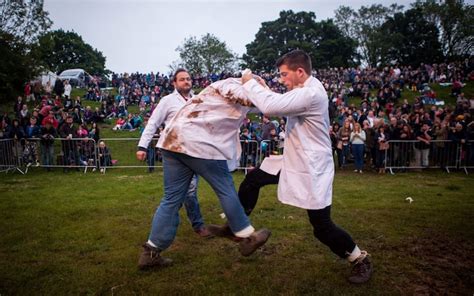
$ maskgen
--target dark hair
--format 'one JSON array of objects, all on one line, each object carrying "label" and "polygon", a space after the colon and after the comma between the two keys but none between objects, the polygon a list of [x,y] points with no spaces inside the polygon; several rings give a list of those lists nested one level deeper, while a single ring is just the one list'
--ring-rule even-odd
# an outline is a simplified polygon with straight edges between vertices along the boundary
[{"label": "dark hair", "polygon": [[188,73],[189,72],[185,69],[183,68],[179,68],[174,72],[172,81],[175,82],[176,82],[177,76],[179,73],[184,72]]},{"label": "dark hair", "polygon": [[295,71],[299,68],[303,68],[308,75],[311,75],[312,67],[311,60],[308,54],[305,52],[301,50],[294,50],[292,51],[287,53],[281,57],[276,61],[276,67],[281,67],[279,66],[285,65],[291,70]]}]

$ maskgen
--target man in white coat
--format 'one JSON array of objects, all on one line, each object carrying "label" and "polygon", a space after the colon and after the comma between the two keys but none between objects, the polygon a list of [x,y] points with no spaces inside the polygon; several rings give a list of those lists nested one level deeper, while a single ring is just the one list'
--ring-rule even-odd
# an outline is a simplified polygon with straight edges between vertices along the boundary
[{"label": "man in white coat", "polygon": [[[175,90],[170,94],[162,98],[150,117],[146,126],[141,136],[136,154],[137,159],[142,161],[146,159],[149,146],[155,133],[162,124],[166,126],[178,111],[184,106],[187,101],[192,99],[192,81],[188,72],[181,68],[176,70],[173,76],[173,83]],[[202,237],[208,237],[211,235],[206,228],[203,220],[197,196],[198,176],[194,175],[190,184],[184,203],[187,215],[195,232]],[[148,157],[154,157],[154,155],[148,155]],[[153,151],[154,149],[149,149]]]},{"label": "man in white coat", "polygon": [[179,210],[185,200],[187,191],[194,174],[202,176],[212,187],[218,198],[229,223],[229,228],[238,239],[240,253],[244,256],[249,256],[267,241],[272,233],[266,229],[255,230],[240,204],[227,161],[236,158],[237,130],[242,121],[250,110],[251,103],[246,96],[240,79],[231,78],[213,83],[191,99],[181,108],[177,112],[164,129],[157,146],[161,149],[163,157],[164,196],[154,215],[149,236],[139,260],[139,269],[168,266],[172,260],[162,257],[161,252],[166,251],[174,240],[179,222]]},{"label": "man in white coat", "polygon": [[[265,164],[249,173],[239,188],[239,198],[247,215],[251,213],[257,202],[259,190],[262,186],[278,183],[278,198],[282,203],[306,209],[313,228],[315,237],[330,248],[335,254],[352,262],[353,266],[349,281],[355,283],[364,283],[370,279],[372,272],[372,266],[366,251],[361,251],[348,233],[333,223],[330,216],[334,168],[329,130],[328,99],[326,91],[319,80],[311,76],[311,59],[304,51],[295,50],[281,57],[276,64],[279,69],[281,83],[285,85],[288,90],[285,94],[274,93],[266,87],[262,79],[249,73],[244,74],[242,78],[243,86],[253,104],[265,114],[277,116],[287,116],[287,122],[283,156],[280,170],[273,164]],[[208,229],[217,236],[231,236],[227,226],[208,225]]]}]

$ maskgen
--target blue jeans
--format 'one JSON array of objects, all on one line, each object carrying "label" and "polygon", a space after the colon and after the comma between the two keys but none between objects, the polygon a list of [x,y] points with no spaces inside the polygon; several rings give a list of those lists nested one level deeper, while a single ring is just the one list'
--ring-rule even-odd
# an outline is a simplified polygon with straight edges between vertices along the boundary
[{"label": "blue jeans", "polygon": [[350,153],[350,146],[348,143],[347,145],[343,145],[342,150],[342,166],[343,166],[347,165],[347,161]]},{"label": "blue jeans", "polygon": [[184,204],[188,218],[190,221],[194,230],[200,230],[204,225],[204,223],[200,209],[197,195],[198,181],[198,175],[194,175],[190,183],[185,199]]},{"label": "blue jeans", "polygon": [[355,164],[355,168],[358,170],[362,170],[363,169],[364,159],[364,153],[365,145],[363,144],[352,144],[352,150],[354,157]]},{"label": "blue jeans", "polygon": [[227,162],[224,160],[209,160],[191,157],[185,154],[162,150],[163,160],[164,182],[164,196],[154,215],[149,240],[155,244],[161,250],[165,250],[170,246],[176,236],[177,228],[179,224],[179,210],[185,200],[194,174],[200,175],[208,182],[215,192],[227,217],[231,229],[234,233],[242,230],[251,224],[243,209],[239,201],[233,182],[232,176],[228,170]]}]

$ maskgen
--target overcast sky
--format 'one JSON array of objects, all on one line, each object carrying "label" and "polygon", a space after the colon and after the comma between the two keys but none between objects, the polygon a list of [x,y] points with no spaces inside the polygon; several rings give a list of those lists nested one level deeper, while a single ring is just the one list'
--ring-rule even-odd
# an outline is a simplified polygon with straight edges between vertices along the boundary
[{"label": "overcast sky", "polygon": [[[106,58],[106,67],[115,72],[169,72],[168,65],[179,58],[176,48],[183,43],[184,39],[193,36],[199,37],[207,33],[211,33],[226,43],[231,50],[241,55],[246,51],[245,45],[254,40],[262,22],[276,20],[281,10],[312,11],[317,15],[317,21],[333,17],[336,9],[342,4],[357,9],[362,5],[381,3],[387,6],[395,1],[383,1],[361,0],[351,1],[329,0],[315,0],[311,1],[289,0],[274,1],[266,0],[213,1],[195,0],[184,1],[142,0],[45,0],[45,10],[49,12],[53,25],[52,29],[72,30],[81,35],[85,42],[102,52]],[[415,1],[398,0],[397,4],[406,6]]]}]

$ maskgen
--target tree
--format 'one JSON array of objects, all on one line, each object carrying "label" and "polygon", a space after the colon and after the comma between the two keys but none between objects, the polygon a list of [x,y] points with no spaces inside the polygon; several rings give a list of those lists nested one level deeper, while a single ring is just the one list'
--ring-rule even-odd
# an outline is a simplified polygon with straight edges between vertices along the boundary
[{"label": "tree", "polygon": [[52,23],[48,16],[48,12],[43,10],[43,0],[23,0],[19,1],[7,0],[2,0],[0,3],[0,30],[13,36],[14,36],[24,43],[29,44],[35,42],[38,36],[39,36],[51,27]]},{"label": "tree", "polygon": [[0,101],[12,100],[16,96],[23,92],[24,83],[37,76],[40,71],[40,63],[31,49],[36,40],[39,35],[48,30],[52,23],[48,17],[48,13],[43,10],[43,0],[26,0],[20,1],[4,0],[0,2]]},{"label": "tree", "polygon": [[419,1],[412,5],[415,8],[421,8],[426,17],[436,24],[440,32],[440,41],[442,45],[443,54],[449,59],[454,59],[458,57],[471,56],[474,54],[474,5],[465,4],[463,0],[454,0],[440,1],[428,0],[426,1]]},{"label": "tree", "polygon": [[417,66],[421,63],[427,63],[440,62],[443,58],[441,47],[439,40],[439,31],[435,24],[426,19],[422,9],[418,8],[413,8],[402,13],[396,13],[393,17],[389,17],[385,23],[381,26],[381,36],[384,36],[382,42],[387,45],[383,47],[388,50],[382,53],[387,62],[397,62],[406,65],[410,65]]},{"label": "tree", "polygon": [[175,49],[180,53],[181,62],[175,61],[171,66],[175,67],[178,65],[182,66],[192,73],[200,74],[203,73],[216,73],[224,71],[235,71],[235,61],[237,60],[237,56],[229,49],[227,47],[226,43],[219,40],[218,38],[211,34],[208,33],[202,36],[199,40],[193,36],[185,39],[182,45]]},{"label": "tree", "polygon": [[46,33],[40,37],[38,44],[34,49],[40,59],[48,69],[57,73],[70,68],[81,68],[94,75],[103,75],[109,73],[105,68],[105,63],[106,59],[101,52],[84,42],[81,36],[74,32],[59,30]]},{"label": "tree", "polygon": [[384,57],[383,53],[388,49],[383,47],[386,45],[382,41],[384,37],[381,32],[381,27],[385,22],[387,18],[392,17],[396,13],[401,11],[403,7],[396,4],[392,4],[388,8],[380,4],[374,4],[368,7],[362,6],[358,11],[354,11],[352,8],[345,6],[340,6],[335,12],[335,23],[338,27],[346,36],[357,40],[359,46],[358,50],[363,60],[370,66],[375,66],[384,61]]},{"label": "tree", "polygon": [[337,28],[331,20],[323,21],[319,23],[315,22],[316,17],[313,12],[301,12],[295,13],[290,10],[288,11],[281,11],[278,19],[274,21],[264,22],[255,36],[255,40],[246,45],[247,51],[243,56],[243,60],[249,68],[270,71],[274,68],[275,61],[283,54],[295,49],[300,49],[308,52],[311,57],[313,64],[319,68],[335,66],[347,66],[352,65],[355,52],[355,42],[351,39],[343,36],[342,32]]}]

